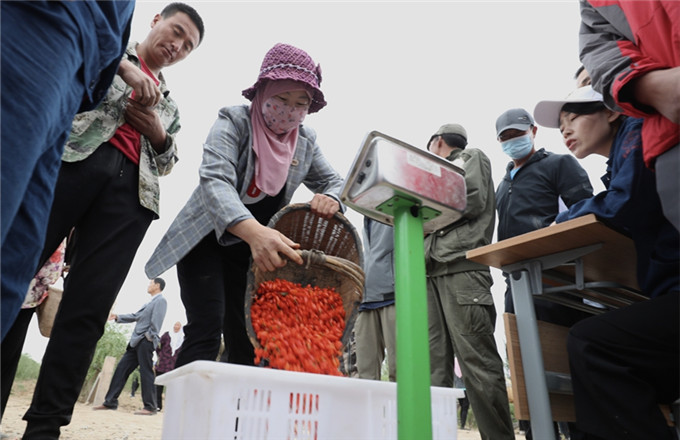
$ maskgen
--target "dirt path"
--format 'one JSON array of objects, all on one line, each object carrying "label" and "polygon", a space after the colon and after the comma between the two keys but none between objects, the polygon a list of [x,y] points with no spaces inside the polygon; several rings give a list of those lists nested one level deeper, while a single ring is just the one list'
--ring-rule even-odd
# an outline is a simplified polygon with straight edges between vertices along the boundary
[{"label": "dirt path", "polygon": [[[77,403],[71,423],[62,429],[61,440],[148,440],[161,438],[163,419],[162,412],[152,416],[133,415],[135,411],[143,407],[139,391],[134,398],[130,397],[129,393],[121,395],[119,409],[115,411],[94,411],[90,404]],[[30,404],[34,384],[30,382],[15,383],[0,426],[0,430],[10,440],[19,439],[23,433],[25,426],[22,416]]]}]

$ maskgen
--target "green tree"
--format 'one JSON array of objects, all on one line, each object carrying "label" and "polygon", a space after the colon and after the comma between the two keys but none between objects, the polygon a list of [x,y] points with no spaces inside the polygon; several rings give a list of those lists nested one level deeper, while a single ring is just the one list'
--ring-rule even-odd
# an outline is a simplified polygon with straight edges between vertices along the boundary
[{"label": "green tree", "polygon": [[128,327],[119,325],[114,322],[107,322],[104,333],[98,342],[96,347],[95,352],[86,377],[85,383],[81,391],[81,397],[85,397],[102,369],[104,361],[107,356],[112,356],[119,360],[125,352],[129,336],[130,331]]},{"label": "green tree", "polygon": [[22,354],[19,361],[15,378],[16,381],[37,380],[39,374],[40,364],[31,358],[31,356],[27,354]]}]

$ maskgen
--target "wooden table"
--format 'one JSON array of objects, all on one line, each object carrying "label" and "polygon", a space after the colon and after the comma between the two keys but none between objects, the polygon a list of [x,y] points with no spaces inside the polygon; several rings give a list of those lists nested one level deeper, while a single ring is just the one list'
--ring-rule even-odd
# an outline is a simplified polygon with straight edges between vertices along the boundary
[{"label": "wooden table", "polygon": [[525,377],[533,378],[526,383],[533,436],[540,439],[554,439],[554,432],[544,366],[533,301],[534,295],[576,308],[587,310],[593,313],[601,313],[607,309],[583,303],[583,299],[594,301],[612,308],[621,307],[645,299],[637,290],[635,249],[631,239],[607,226],[591,214],[472,250],[467,252],[468,259],[500,269],[509,274],[517,322],[517,327]]}]

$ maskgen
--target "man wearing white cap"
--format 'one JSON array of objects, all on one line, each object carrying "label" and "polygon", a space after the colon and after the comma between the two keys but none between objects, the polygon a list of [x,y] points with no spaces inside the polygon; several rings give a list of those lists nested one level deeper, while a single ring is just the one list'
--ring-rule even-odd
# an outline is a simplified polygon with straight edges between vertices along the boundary
[{"label": "man wearing white cap", "polygon": [[659,407],[660,403],[670,404],[680,397],[680,239],[678,232],[662,212],[661,202],[656,190],[654,173],[646,167],[643,158],[643,120],[628,117],[605,107],[602,96],[587,86],[574,91],[566,100],[540,101],[533,112],[538,124],[560,129],[568,149],[579,159],[595,153],[607,157],[607,172],[602,180],[607,189],[591,198],[579,202],[557,216],[557,223],[592,213],[610,225],[629,234],[636,246],[638,283],[642,292],[649,300],[611,311],[580,321],[571,328],[567,342],[578,429],[587,433],[586,439],[675,439]]},{"label": "man wearing white cap", "polygon": [[461,219],[425,237],[425,252],[427,283],[431,380],[433,386],[453,387],[454,374],[454,355],[458,358],[463,375],[466,379],[466,390],[482,439],[498,440],[515,438],[510,414],[502,362],[494,338],[496,312],[490,289],[493,282],[488,266],[466,260],[466,251],[491,243],[495,221],[495,202],[490,160],[480,149],[467,148],[467,132],[460,124],[445,124],[431,137],[427,147],[430,152],[452,162],[464,170],[468,203]]}]

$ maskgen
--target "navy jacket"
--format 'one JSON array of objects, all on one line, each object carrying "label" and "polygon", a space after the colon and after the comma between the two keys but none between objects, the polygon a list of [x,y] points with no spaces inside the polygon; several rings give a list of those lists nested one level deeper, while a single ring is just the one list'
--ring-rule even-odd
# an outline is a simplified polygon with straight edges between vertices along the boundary
[{"label": "navy jacket", "polygon": [[573,156],[556,154],[549,152],[542,148],[534,153],[524,165],[520,168],[511,180],[510,173],[514,166],[512,162],[508,164],[506,174],[496,190],[496,204],[499,220],[497,235],[499,241],[549,226],[555,219],[559,211],[558,198],[562,198],[566,206],[570,206],[578,201],[592,196],[593,191],[587,174]]},{"label": "navy jacket", "polygon": [[593,197],[574,204],[569,210],[559,214],[556,221],[561,222],[592,213],[613,227],[629,234],[634,241],[637,253],[637,271],[638,283],[644,294],[651,298],[667,292],[680,290],[680,237],[677,231],[663,215],[659,198],[657,193],[654,173],[646,168],[643,160],[641,131],[643,119],[629,118],[624,121],[617,134],[610,152],[606,173],[602,180],[607,189]]}]

